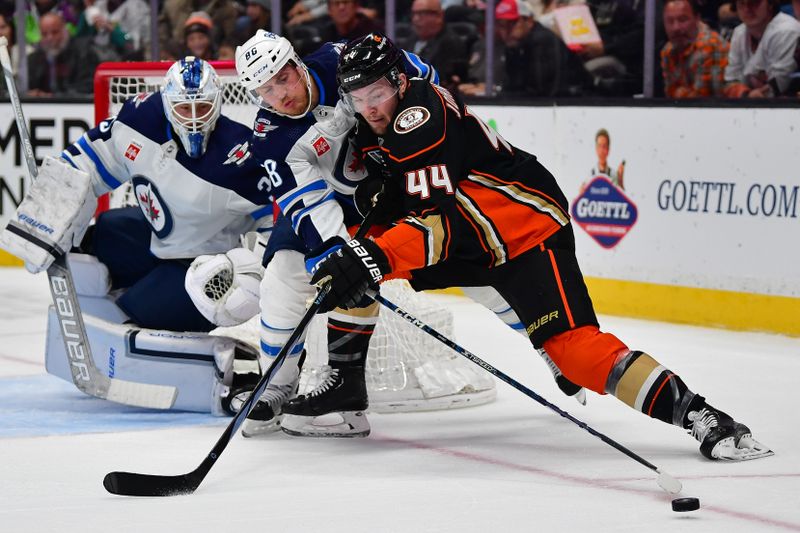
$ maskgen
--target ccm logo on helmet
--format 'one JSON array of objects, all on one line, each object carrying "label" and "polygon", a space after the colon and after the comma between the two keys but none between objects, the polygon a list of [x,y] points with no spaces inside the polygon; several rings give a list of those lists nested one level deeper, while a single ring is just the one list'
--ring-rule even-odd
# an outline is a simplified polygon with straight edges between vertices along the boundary
[{"label": "ccm logo on helmet", "polygon": [[343,82],[346,83],[348,83],[355,80],[360,78],[361,76],[360,72],[359,74],[355,74],[355,75],[344,78]]},{"label": "ccm logo on helmet", "polygon": [[367,268],[375,283],[378,283],[383,277],[380,269],[374,259],[358,240],[352,240],[347,242],[347,244],[360,259]]}]

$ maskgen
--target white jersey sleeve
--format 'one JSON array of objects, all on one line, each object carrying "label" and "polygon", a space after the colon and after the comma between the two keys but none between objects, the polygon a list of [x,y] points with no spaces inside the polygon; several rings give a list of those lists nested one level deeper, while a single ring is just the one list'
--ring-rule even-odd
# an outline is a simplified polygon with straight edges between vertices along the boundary
[{"label": "white jersey sleeve", "polygon": [[95,193],[99,195],[130,181],[133,195],[152,229],[151,250],[159,258],[193,258],[199,255],[222,253],[238,246],[240,235],[250,231],[269,232],[272,222],[272,198],[263,181],[265,171],[251,157],[249,149],[251,130],[222,116],[218,121],[202,157],[194,159],[188,156],[173,137],[158,92],[139,96],[126,103],[117,116],[104,121],[62,152],[63,159],[91,176]]}]

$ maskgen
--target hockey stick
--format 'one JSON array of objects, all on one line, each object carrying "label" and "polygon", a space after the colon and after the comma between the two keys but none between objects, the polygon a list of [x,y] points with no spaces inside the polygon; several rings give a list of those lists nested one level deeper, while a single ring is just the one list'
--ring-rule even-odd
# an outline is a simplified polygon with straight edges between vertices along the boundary
[{"label": "hockey stick", "polygon": [[[107,491],[113,494],[129,496],[169,496],[193,493],[199,486],[248,415],[256,400],[260,397],[279,368],[318,310],[331,289],[331,283],[325,283],[320,289],[298,324],[268,369],[258,382],[254,389],[206,457],[197,468],[189,473],[169,476],[115,471],[104,476],[103,484]],[[377,215],[377,210],[373,208],[366,216],[354,238],[362,238],[368,231]]]},{"label": "hockey stick", "polygon": [[[175,387],[140,383],[110,378],[99,371],[93,360],[84,322],[75,290],[73,279],[66,260],[67,251],[55,249],[56,258],[47,271],[50,290],[69,362],[73,382],[78,389],[89,395],[123,404],[149,408],[167,409],[173,406],[178,392]],[[23,152],[31,180],[35,180],[38,172],[32,145],[13,76],[6,38],[0,36],[0,61],[14,112]],[[9,231],[28,234],[15,226],[13,220],[8,223]]]},{"label": "hockey stick", "polygon": [[371,297],[416,327],[424,331],[452,349],[456,352],[529,397],[577,425],[599,439],[658,474],[657,483],[662,489],[671,494],[678,494],[682,488],[680,481],[657,467],[637,454],[564,411],[541,396],[456,343],[377,293],[370,293]]},{"label": "hockey stick", "polygon": [[157,475],[115,471],[107,474],[102,483],[107,491],[113,494],[129,496],[169,496],[193,493],[199,486],[248,415],[255,401],[260,397],[290,351],[303,333],[331,289],[331,284],[322,287],[283,347],[238,412],[231,421],[210,452],[196,469],[186,474],[174,475]]}]

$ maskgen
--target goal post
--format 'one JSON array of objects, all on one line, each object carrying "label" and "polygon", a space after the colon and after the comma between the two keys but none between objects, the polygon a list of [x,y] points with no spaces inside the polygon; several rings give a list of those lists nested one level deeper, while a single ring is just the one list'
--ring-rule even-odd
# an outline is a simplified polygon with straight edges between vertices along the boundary
[{"label": "goal post", "polygon": [[[370,410],[377,412],[416,411],[456,408],[488,403],[495,398],[495,383],[493,378],[460,357],[445,346],[414,328],[392,313],[382,312],[371,341],[367,361],[367,385],[370,398]],[[115,62],[101,64],[95,72],[95,124],[117,113],[125,101],[140,94],[160,90],[164,77],[172,62]],[[453,316],[451,311],[439,304],[429,295],[412,291],[405,282],[393,281],[382,285],[382,293],[448,337],[453,337]],[[223,84],[222,115],[251,127],[258,109],[249,99],[245,90],[238,82],[233,61],[211,61]],[[325,315],[320,315],[310,324],[306,342],[307,358],[301,379],[301,388],[308,389],[325,377],[327,357],[327,331]],[[234,328],[220,328],[215,332],[245,340],[258,348],[260,332],[257,316],[249,322]],[[102,210],[127,204],[124,193],[115,191]]]}]

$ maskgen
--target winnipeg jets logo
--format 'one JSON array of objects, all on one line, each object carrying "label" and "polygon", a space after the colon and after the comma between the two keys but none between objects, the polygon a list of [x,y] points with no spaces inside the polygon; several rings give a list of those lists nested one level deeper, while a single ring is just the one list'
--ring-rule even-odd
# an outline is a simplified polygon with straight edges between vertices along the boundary
[{"label": "winnipeg jets logo", "polygon": [[142,210],[149,220],[152,223],[158,220],[161,211],[154,205],[152,190],[148,187],[144,193],[140,193],[138,200]]},{"label": "winnipeg jets logo", "polygon": [[229,152],[226,159],[223,164],[226,165],[234,163],[238,166],[240,166],[252,155],[249,151],[249,146],[247,142],[246,142],[235,145]]},{"label": "winnipeg jets logo", "polygon": [[394,131],[399,134],[404,134],[419,127],[428,121],[430,117],[430,113],[425,107],[415,106],[402,111],[396,118],[394,124]]},{"label": "winnipeg jets logo", "polygon": [[134,176],[131,181],[133,188],[133,192],[141,210],[156,236],[161,239],[166,238],[171,232],[173,228],[173,220],[169,210],[156,186],[147,179],[142,176]]},{"label": "winnipeg jets logo", "polygon": [[273,131],[279,127],[275,125],[272,125],[269,119],[265,118],[257,118],[255,124],[253,133],[256,137],[260,138],[264,138],[268,132]]},{"label": "winnipeg jets logo", "polygon": [[358,173],[364,170],[365,168],[363,157],[363,154],[358,150],[353,150],[349,157],[349,162],[347,168],[349,173],[353,174]]}]

